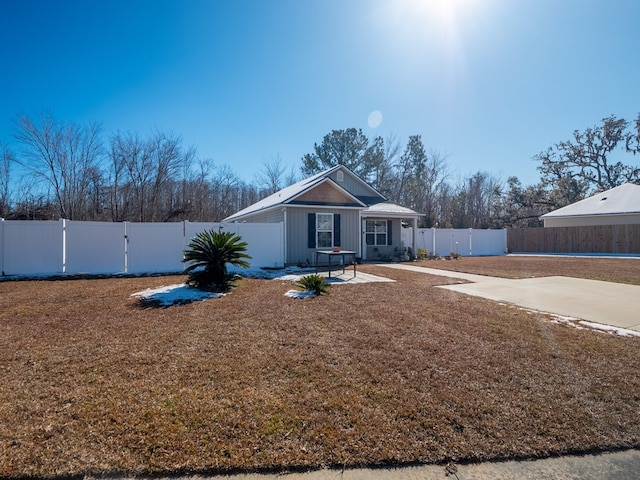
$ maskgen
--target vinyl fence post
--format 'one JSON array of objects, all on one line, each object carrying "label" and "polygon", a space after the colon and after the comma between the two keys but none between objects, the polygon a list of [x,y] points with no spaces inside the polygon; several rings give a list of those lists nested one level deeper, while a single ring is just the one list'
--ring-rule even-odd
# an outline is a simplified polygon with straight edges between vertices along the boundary
[{"label": "vinyl fence post", "polygon": [[472,243],[473,229],[471,228],[469,228],[469,256],[472,256]]},{"label": "vinyl fence post", "polygon": [[504,228],[503,229],[503,251],[506,255],[508,252],[508,231],[506,227]]},{"label": "vinyl fence post", "polygon": [[432,255],[436,255],[436,228],[434,227],[432,227],[432,246],[431,253]]},{"label": "vinyl fence post", "polygon": [[4,270],[4,218],[0,218],[0,275],[4,276],[5,275]]},{"label": "vinyl fence post", "polygon": [[67,253],[66,251],[67,249],[66,244],[67,246],[66,237],[66,220],[64,219],[60,219],[61,226],[62,244],[62,269],[61,269],[63,274],[66,273],[66,263]]},{"label": "vinyl fence post", "polygon": [[129,235],[128,226],[129,222],[123,222],[124,224],[124,253],[123,251],[124,257],[124,272],[128,274],[129,265],[129,261],[128,257],[129,253],[128,249],[129,243]]}]

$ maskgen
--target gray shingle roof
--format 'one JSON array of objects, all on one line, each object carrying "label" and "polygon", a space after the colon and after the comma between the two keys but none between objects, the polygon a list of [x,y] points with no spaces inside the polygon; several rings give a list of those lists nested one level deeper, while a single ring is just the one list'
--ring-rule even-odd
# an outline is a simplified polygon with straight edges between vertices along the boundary
[{"label": "gray shingle roof", "polygon": [[[270,210],[286,204],[291,204],[301,195],[324,182],[330,182],[336,188],[340,190],[353,199],[353,205],[362,208],[364,213],[371,215],[378,214],[382,216],[418,216],[422,214],[388,201],[383,196],[343,165],[338,165],[332,168],[319,173],[287,187],[224,219],[224,221],[234,221],[253,214]],[[371,193],[370,197],[356,197],[331,179],[330,175],[335,171],[341,169],[347,172],[366,186]]]},{"label": "gray shingle roof", "polygon": [[[224,221],[232,221],[245,216],[256,213],[265,211],[286,203],[297,197],[326,180],[329,179],[329,175],[334,171],[342,168],[348,171],[349,170],[340,165],[319,173],[282,189],[275,193],[224,219]],[[335,184],[337,188],[343,190],[348,196],[353,196],[341,187]],[[354,197],[354,201],[365,207],[365,205]]]},{"label": "gray shingle roof", "polygon": [[390,216],[405,216],[407,217],[420,216],[424,215],[407,207],[402,206],[392,202],[382,202],[370,206],[362,211],[363,216],[372,216],[377,215],[389,217]]}]

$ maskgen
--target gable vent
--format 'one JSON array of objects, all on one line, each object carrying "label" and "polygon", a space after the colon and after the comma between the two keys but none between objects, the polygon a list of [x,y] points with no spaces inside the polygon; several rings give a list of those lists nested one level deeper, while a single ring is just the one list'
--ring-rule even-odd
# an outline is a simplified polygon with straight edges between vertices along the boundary
[{"label": "gable vent", "polygon": [[344,182],[344,172],[340,170],[336,173],[337,177],[336,175],[337,182],[341,182],[340,183]]}]

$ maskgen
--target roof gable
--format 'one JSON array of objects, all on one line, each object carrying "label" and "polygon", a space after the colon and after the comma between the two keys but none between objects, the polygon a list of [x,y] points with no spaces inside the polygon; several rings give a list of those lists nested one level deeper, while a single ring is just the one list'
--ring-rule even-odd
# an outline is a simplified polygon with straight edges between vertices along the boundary
[{"label": "roof gable", "polygon": [[602,192],[601,192],[590,197],[553,211],[541,216],[541,218],[550,218],[580,216],[611,215],[629,214],[640,213],[640,186],[631,183],[627,183]]},{"label": "roof gable", "polygon": [[334,183],[331,179],[326,178],[300,194],[284,203],[291,204],[311,204],[315,205],[319,204],[347,206],[357,206],[362,207],[363,205],[358,199],[342,188]]},{"label": "roof gable", "polygon": [[[357,176],[343,165],[339,165],[284,188],[277,192],[226,218],[225,221],[233,221],[254,214],[272,209],[287,204],[305,204],[301,201],[296,201],[304,194],[310,191],[319,184],[327,182],[331,182],[335,190],[342,191],[342,198],[350,198],[348,203],[352,206],[366,207],[366,203],[360,200],[340,184],[349,184],[345,182],[336,183],[332,178],[338,176],[338,171],[342,171],[342,175],[348,176],[354,181],[364,186],[366,191],[371,193],[371,196],[381,201],[386,198]],[[309,204],[318,205],[317,200]]]}]

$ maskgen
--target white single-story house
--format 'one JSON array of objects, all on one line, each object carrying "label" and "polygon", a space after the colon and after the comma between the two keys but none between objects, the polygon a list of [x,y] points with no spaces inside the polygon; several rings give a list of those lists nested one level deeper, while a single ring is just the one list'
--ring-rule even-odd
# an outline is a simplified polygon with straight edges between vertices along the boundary
[{"label": "white single-story house", "polygon": [[356,256],[365,260],[369,259],[403,257],[409,248],[415,253],[415,233],[410,245],[404,245],[401,239],[403,221],[413,226],[412,232],[417,231],[417,220],[422,214],[411,209],[393,203],[343,165],[338,165],[285,188],[246,208],[224,219],[223,222],[244,222],[261,223],[284,222],[285,264],[314,264],[317,250],[330,250],[338,247],[342,250],[356,252]]},{"label": "white single-story house", "polygon": [[590,226],[601,225],[640,224],[640,185],[627,183],[611,189],[548,213],[540,217],[544,222],[544,227]]}]

